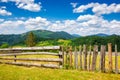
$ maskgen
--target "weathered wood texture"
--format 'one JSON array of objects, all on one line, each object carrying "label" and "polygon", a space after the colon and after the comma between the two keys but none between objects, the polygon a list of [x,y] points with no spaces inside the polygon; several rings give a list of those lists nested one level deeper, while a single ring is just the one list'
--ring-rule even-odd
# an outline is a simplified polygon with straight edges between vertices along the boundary
[{"label": "weathered wood texture", "polygon": [[79,46],[79,50],[80,58],[80,69],[82,69],[82,46]]},{"label": "weathered wood texture", "polygon": [[72,52],[72,47],[71,45],[69,49],[70,61],[70,66],[72,67],[73,58],[72,57],[73,53]]},{"label": "weathered wood texture", "polygon": [[101,72],[105,72],[105,53],[106,47],[103,45],[101,45],[100,58],[100,68]]},{"label": "weathered wood texture", "polygon": [[118,56],[117,49],[117,45],[115,45],[115,72],[117,75],[119,71],[118,68]]},{"label": "weathered wood texture", "polygon": [[110,43],[108,43],[108,60],[109,72],[110,72],[114,71],[111,69],[113,69],[112,64],[112,44]]},{"label": "weathered wood texture", "polygon": [[74,63],[75,69],[78,69],[78,55],[76,47],[75,46],[74,57]]},{"label": "weathered wood texture", "polygon": [[87,70],[87,46],[85,45],[83,45],[83,49],[84,61],[84,70]]},{"label": "weathered wood texture", "polygon": [[[62,48],[63,47],[57,46],[48,46],[44,47],[32,47],[18,48],[12,48],[0,49],[0,52],[4,52],[6,54],[0,54],[0,57],[1,63],[12,64],[19,65],[30,66],[43,67],[58,68],[62,68],[64,61],[64,56],[63,52],[64,52]],[[21,56],[22,55],[48,55],[55,56],[59,56],[59,58],[17,58],[17,56]],[[49,65],[43,64],[35,64],[35,62],[33,63],[27,63],[29,62],[25,63],[21,62],[22,63],[18,62],[16,61],[35,61],[50,62],[57,62],[60,64],[58,65],[57,66],[53,64]],[[53,50],[58,52],[59,50],[59,53],[54,53],[49,50]],[[4,56],[14,56],[14,58],[6,57]],[[15,62],[10,62],[7,60],[12,60]],[[48,51],[50,52],[44,52],[47,50]],[[3,62],[1,61],[4,60]],[[41,51],[45,51],[43,52]],[[5,61],[6,60],[8,61]]]},{"label": "weathered wood texture", "polygon": [[98,47],[99,46],[95,45],[93,51],[92,64],[92,69],[91,67],[92,71],[96,70],[96,63],[98,52]]},{"label": "weathered wood texture", "polygon": [[58,56],[63,54],[61,54],[50,52],[23,52],[21,53],[10,53],[4,54],[0,54],[0,56],[14,56],[17,55],[15,56],[26,55],[51,55]]},{"label": "weathered wood texture", "polygon": [[89,51],[89,57],[88,68],[89,72],[91,68],[91,57],[92,51],[91,53],[92,49],[90,44]]},{"label": "weathered wood texture", "polygon": [[42,47],[30,47],[18,48],[10,48],[0,49],[0,51],[5,51],[18,50],[19,51],[20,50],[24,50],[22,51],[27,50],[60,50],[60,46],[44,46]]}]

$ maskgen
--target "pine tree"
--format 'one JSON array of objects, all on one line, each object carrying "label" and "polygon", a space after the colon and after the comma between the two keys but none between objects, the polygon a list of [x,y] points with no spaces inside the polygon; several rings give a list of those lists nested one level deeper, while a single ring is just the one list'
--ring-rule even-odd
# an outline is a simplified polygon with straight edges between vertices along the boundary
[{"label": "pine tree", "polygon": [[29,32],[27,37],[26,40],[26,45],[30,47],[31,47],[35,46],[36,42],[35,44],[35,34],[34,36],[33,32]]}]

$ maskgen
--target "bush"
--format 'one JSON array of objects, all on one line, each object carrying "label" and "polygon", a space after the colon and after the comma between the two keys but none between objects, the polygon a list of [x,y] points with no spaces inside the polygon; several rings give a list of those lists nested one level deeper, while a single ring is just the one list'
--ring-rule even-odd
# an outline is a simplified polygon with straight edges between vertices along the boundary
[{"label": "bush", "polygon": [[9,44],[7,43],[5,43],[1,45],[0,48],[8,48],[9,46]]}]

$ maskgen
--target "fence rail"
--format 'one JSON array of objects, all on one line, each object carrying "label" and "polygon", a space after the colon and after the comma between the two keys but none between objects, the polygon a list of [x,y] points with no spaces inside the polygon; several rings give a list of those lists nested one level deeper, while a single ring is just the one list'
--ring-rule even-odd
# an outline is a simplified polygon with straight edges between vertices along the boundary
[{"label": "fence rail", "polygon": [[[43,47],[33,47],[17,48],[12,48],[0,49],[0,52],[3,54],[0,54],[0,63],[16,65],[31,66],[41,67],[50,68],[60,68],[62,67],[63,59],[63,54],[61,49],[63,49],[59,46],[47,46]],[[59,58],[43,58],[45,57],[41,58],[41,56],[40,58],[36,57],[38,58],[31,58],[31,56],[28,58],[29,57],[25,58],[19,58],[19,56],[24,56],[26,55],[34,55],[32,56],[37,55],[42,55],[40,56],[44,55],[56,56]],[[36,62],[48,62],[46,63],[53,62],[57,64],[50,64],[41,63],[43,64],[39,63],[33,63]],[[51,52],[50,50],[54,50],[55,52]],[[28,62],[31,61],[35,61],[31,63]],[[60,64],[58,66],[57,62],[58,63]],[[24,61],[24,62],[20,62],[20,61]],[[29,61],[27,62],[25,63],[25,61]],[[56,51],[58,53],[55,53]]]}]

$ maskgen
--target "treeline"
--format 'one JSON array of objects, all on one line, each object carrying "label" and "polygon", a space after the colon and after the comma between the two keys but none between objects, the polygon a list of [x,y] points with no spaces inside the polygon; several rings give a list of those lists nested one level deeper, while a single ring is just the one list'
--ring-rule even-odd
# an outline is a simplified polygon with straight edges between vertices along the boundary
[{"label": "treeline", "polygon": [[[88,36],[76,38],[70,39],[65,39],[67,40],[63,39],[47,39],[49,38],[45,39],[46,38],[42,39],[44,38],[38,38],[40,39],[36,38],[35,39],[33,43],[35,42],[34,46],[51,46],[55,45],[70,46],[74,46],[72,47],[82,45],[86,44],[87,45],[93,45],[91,46],[95,45],[99,45],[98,46],[102,45],[106,45],[106,47],[108,43],[112,43],[113,50],[114,52],[114,46],[116,43],[118,47],[118,51],[120,51],[120,36],[116,35],[113,35],[104,37],[98,36]],[[23,40],[13,45],[11,45],[8,43],[4,43],[0,45],[1,48],[9,47],[10,45],[10,47],[13,46],[11,47],[16,46],[27,46],[26,41],[27,37],[28,39],[27,43],[29,43],[30,45],[31,41],[30,42],[31,38],[28,38],[28,34],[25,38],[24,36],[24,39],[22,39]],[[17,39],[21,39],[22,38],[18,37]],[[35,35],[32,36],[37,37]],[[14,41],[9,41],[12,42]],[[28,46],[30,46],[29,44]]]},{"label": "treeline", "polygon": [[112,35],[110,36],[105,37],[95,36],[89,36],[77,38],[72,40],[72,44],[70,45],[75,46],[77,46],[85,44],[89,45],[93,45],[91,46],[96,45],[100,45],[98,46],[102,45],[106,45],[106,47],[108,43],[112,43],[112,47],[114,48],[112,48],[114,52],[115,43],[116,44],[117,44],[119,52],[120,50],[120,36],[116,35]]}]

